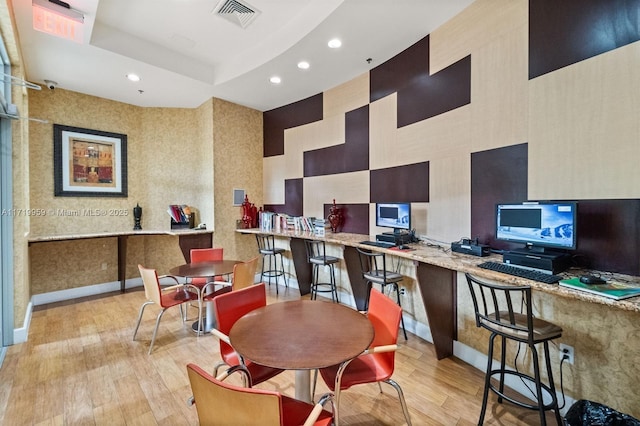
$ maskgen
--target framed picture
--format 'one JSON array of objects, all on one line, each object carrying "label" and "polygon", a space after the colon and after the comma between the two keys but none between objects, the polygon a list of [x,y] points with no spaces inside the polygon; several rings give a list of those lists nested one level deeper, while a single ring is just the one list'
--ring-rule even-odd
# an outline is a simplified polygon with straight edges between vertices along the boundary
[{"label": "framed picture", "polygon": [[127,197],[127,135],[54,124],[54,196],[93,197]]}]

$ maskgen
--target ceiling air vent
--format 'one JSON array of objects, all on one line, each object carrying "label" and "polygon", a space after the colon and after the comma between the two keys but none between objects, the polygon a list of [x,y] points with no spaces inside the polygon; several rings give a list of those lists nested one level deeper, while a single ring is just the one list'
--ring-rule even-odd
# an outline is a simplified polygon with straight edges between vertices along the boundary
[{"label": "ceiling air vent", "polygon": [[213,11],[213,13],[243,28],[247,28],[261,12],[259,11],[247,3],[236,0],[222,0]]}]

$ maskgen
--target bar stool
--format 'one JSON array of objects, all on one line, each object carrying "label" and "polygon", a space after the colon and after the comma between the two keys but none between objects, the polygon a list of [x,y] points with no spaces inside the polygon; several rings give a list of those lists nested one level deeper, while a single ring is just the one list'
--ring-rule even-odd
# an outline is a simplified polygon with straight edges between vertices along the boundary
[{"label": "bar stool", "polygon": [[[500,285],[481,281],[467,273],[466,277],[471,294],[474,307],[477,327],[486,328],[490,333],[487,365],[482,406],[478,425],[483,424],[488,398],[489,389],[497,394],[499,404],[504,399],[518,406],[538,411],[541,425],[546,425],[545,411],[554,410],[557,424],[562,425],[550,362],[549,341],[561,337],[563,331],[560,327],[541,319],[532,317],[531,286],[522,286]],[[533,376],[517,371],[513,371],[505,368],[506,346],[507,339],[526,344],[531,351],[533,364]],[[518,377],[522,380],[534,383],[537,402],[532,404],[518,400],[504,393],[504,380],[507,375]],[[541,383],[540,368],[536,344],[543,345],[549,385]],[[501,345],[500,368],[492,368],[494,340],[497,336],[501,337]],[[499,382],[498,386],[491,383],[491,377],[499,374]],[[521,303],[524,312],[516,312],[513,306]],[[542,396],[547,396],[550,401],[546,405]]]},{"label": "bar stool", "polygon": [[[286,275],[284,271],[283,256],[285,249],[281,248],[276,248],[274,244],[274,236],[265,234],[256,234],[256,238],[258,246],[259,252],[262,256],[262,264],[260,281],[264,281],[262,277],[267,277],[269,280],[267,281],[270,286],[270,278],[276,277],[276,292],[278,295],[278,277],[282,275],[287,288],[288,284],[286,279]],[[280,256],[281,264],[281,268],[277,270],[277,256]],[[268,269],[265,270],[266,264],[268,260]]]},{"label": "bar stool", "polygon": [[[339,262],[339,258],[332,256],[326,256],[325,242],[320,240],[306,240],[305,242],[308,263],[312,265],[311,299],[316,301],[318,292],[327,292],[331,293],[331,297],[333,302],[339,303],[335,274],[335,264]],[[318,282],[319,278],[319,270],[320,266],[329,266],[330,283],[322,283]]]},{"label": "bar stool", "polygon": [[[390,286],[396,293],[397,304],[401,307],[400,294],[398,284],[404,278],[401,274],[387,270],[386,263],[386,256],[384,252],[379,252],[364,250],[356,248],[359,258],[362,275],[368,286],[367,300],[366,307],[368,310],[370,290],[372,284],[377,284],[381,286],[381,291],[384,295],[386,286]],[[401,323],[405,340],[408,340],[403,318],[401,315]]]}]

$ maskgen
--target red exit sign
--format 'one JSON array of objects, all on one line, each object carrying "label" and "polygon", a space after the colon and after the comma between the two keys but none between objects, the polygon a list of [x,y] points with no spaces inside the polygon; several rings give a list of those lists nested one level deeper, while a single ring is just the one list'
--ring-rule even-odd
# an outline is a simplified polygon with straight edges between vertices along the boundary
[{"label": "red exit sign", "polygon": [[75,20],[43,8],[39,7],[34,2],[33,7],[33,29],[55,36],[80,43],[83,43],[83,24]]}]

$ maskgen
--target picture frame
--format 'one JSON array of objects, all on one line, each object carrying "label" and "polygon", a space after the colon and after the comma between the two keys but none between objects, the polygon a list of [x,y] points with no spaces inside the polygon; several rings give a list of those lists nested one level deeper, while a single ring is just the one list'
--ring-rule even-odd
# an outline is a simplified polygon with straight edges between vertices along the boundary
[{"label": "picture frame", "polygon": [[97,130],[54,124],[54,196],[83,197],[127,197],[127,135]]}]

